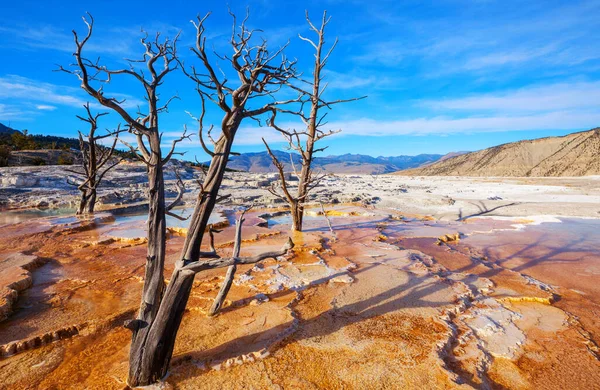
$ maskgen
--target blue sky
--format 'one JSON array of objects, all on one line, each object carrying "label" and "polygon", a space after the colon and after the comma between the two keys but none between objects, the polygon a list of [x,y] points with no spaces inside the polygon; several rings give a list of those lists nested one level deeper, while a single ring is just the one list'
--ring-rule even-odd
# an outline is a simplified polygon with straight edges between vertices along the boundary
[{"label": "blue sky", "polygon": [[[378,156],[475,150],[515,140],[565,134],[600,126],[600,1],[507,0],[369,1],[328,0],[299,2],[263,0],[230,2],[230,7],[240,16],[249,5],[251,27],[259,28],[273,49],[290,40],[287,55],[298,59],[298,68],[309,74],[313,58],[310,46],[298,38],[297,34],[310,35],[304,16],[305,9],[317,22],[325,8],[332,17],[327,33],[330,43],[336,36],[341,40],[327,68],[328,96],[330,100],[368,95],[366,100],[336,106],[328,116],[330,127],[343,132],[325,142],[330,146],[326,154],[360,153]],[[140,28],[172,37],[181,29],[180,52],[187,63],[195,62],[188,49],[195,37],[191,19],[212,10],[207,27],[209,42],[218,52],[227,53],[231,22],[226,3],[218,1],[97,1],[86,5],[82,2],[19,0],[0,4],[0,122],[35,133],[74,136],[86,127],[75,118],[88,98],[74,76],[52,70],[72,62],[73,42],[70,30],[86,31],[80,17],[87,11],[93,14],[97,25],[87,51],[90,58],[100,57],[109,67],[124,67],[123,58],[140,57]],[[176,92],[180,97],[161,120],[165,146],[186,126],[195,127],[186,111],[199,115],[200,103],[189,81],[179,73],[166,80],[161,93],[164,99]],[[265,150],[259,139],[264,136],[277,148],[283,148],[282,140],[277,134],[250,121],[243,124],[234,149],[241,152]],[[123,96],[132,112],[144,98],[138,86],[127,78],[116,78],[104,90]],[[180,146],[188,159],[205,159],[196,138]],[[222,115],[216,108],[209,106],[206,121],[218,124]],[[111,114],[101,123],[101,127],[114,127],[119,119]]]}]

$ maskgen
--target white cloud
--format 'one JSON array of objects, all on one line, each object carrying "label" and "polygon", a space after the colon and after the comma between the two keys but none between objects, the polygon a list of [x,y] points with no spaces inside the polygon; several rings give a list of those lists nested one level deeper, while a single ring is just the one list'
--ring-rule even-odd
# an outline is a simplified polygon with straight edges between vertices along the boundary
[{"label": "white cloud", "polygon": [[[380,120],[372,118],[362,118],[353,120],[333,122],[326,127],[333,129],[342,129],[341,133],[334,135],[334,137],[352,136],[395,136],[404,135],[419,136],[432,135],[443,136],[457,134],[463,135],[468,134],[513,131],[527,131],[568,129],[577,130],[594,128],[600,125],[600,111],[559,111],[548,113],[539,113],[527,115],[507,116],[489,116],[460,118],[442,117],[425,117],[402,120]],[[285,143],[284,138],[278,133],[270,128],[260,127],[241,127],[236,136],[235,145],[262,145],[262,136],[266,139],[269,144]],[[293,127],[293,124],[287,124],[283,127]]]},{"label": "white cloud", "polygon": [[1,104],[0,102],[0,122],[6,124],[6,121],[13,120],[20,120],[28,118],[32,113],[21,109],[20,107],[16,107],[11,105]]},{"label": "white cloud", "polygon": [[[242,126],[236,134],[235,145],[263,145],[262,138],[270,145],[280,143],[287,143],[282,135],[275,130],[269,127],[262,127]],[[282,128],[288,128],[293,127],[288,124],[282,123]]]},{"label": "white cloud", "polygon": [[57,109],[57,107],[49,105],[45,105],[41,104],[40,105],[36,105],[36,109],[44,111],[53,111]]},{"label": "white cloud", "polygon": [[[600,101],[600,82],[574,82],[535,86],[494,94],[485,94],[456,99],[419,101],[418,104],[433,109],[434,113],[429,116],[423,115],[417,118],[381,120],[374,116],[351,120],[340,120],[330,123],[326,128],[343,130],[337,137],[346,135],[363,136],[436,135],[467,134],[493,132],[570,129],[574,130],[589,129],[600,125],[600,109],[597,102]],[[269,127],[244,126],[238,130],[235,145],[261,145],[263,136],[270,144],[285,143],[284,137]],[[301,123],[287,121],[280,124],[282,128],[303,128]],[[194,148],[198,143],[195,138],[189,145]],[[435,110],[441,112],[436,115]],[[169,134],[175,136],[180,133]]]},{"label": "white cloud", "polygon": [[345,73],[328,70],[324,72],[324,81],[327,85],[328,90],[347,90],[354,89],[365,92],[369,90],[378,89],[386,89],[384,90],[398,89],[399,82],[398,78],[393,79],[385,75],[380,72],[376,73],[371,72],[367,72],[363,70],[355,70]]},{"label": "white cloud", "polygon": [[[264,138],[269,144],[286,143],[284,137],[275,130],[269,127],[247,126],[242,125],[238,130],[236,134],[234,146],[259,145],[263,145],[262,138]],[[177,144],[176,150],[183,150],[191,148],[202,148],[197,133],[192,127],[188,126],[188,133],[193,133],[190,139],[186,139]],[[168,131],[163,133],[163,140],[160,147],[166,148],[170,148],[174,139],[178,139],[182,135],[183,131]],[[284,128],[290,128],[294,126],[301,126],[301,124],[283,123],[280,125]],[[211,135],[216,141],[219,137],[220,133],[216,128]],[[204,137],[207,146],[212,149],[212,145],[207,137],[206,131]]]},{"label": "white cloud", "polygon": [[495,52],[485,55],[479,55],[469,59],[468,59],[463,69],[470,70],[477,70],[485,68],[496,67],[514,64],[519,64],[535,60],[555,52],[558,46],[557,44],[553,44],[540,48],[535,48],[515,49],[503,52]]},{"label": "white cloud", "polygon": [[484,94],[463,98],[443,100],[428,100],[420,102],[425,106],[437,109],[462,110],[486,110],[504,112],[543,112],[557,110],[588,109],[597,108],[600,112],[600,81],[598,82],[585,82],[563,83],[528,87],[500,93]]},{"label": "white cloud", "polygon": [[402,120],[381,121],[369,118],[341,122],[331,123],[329,127],[342,129],[342,135],[379,136],[412,135],[438,135],[463,134],[489,132],[522,131],[564,129],[588,129],[600,125],[600,112],[562,111],[549,113],[515,116],[500,116],[453,118],[444,117],[422,118]]},{"label": "white cloud", "polygon": [[[38,105],[38,109],[49,109],[53,104],[70,106],[80,108],[90,99],[80,88],[68,87],[39,81],[15,75],[9,75],[4,77],[0,77],[0,100],[7,99],[13,101],[16,99],[26,102],[40,102],[49,103]],[[120,99],[125,99],[124,107],[132,108],[145,103],[124,94],[114,94]]]},{"label": "white cloud", "polygon": [[73,36],[50,25],[37,25],[35,28],[24,26],[15,27],[1,26],[0,31],[12,37],[11,44],[18,44],[19,47],[24,48],[22,47],[37,49],[39,48],[73,52]]},{"label": "white cloud", "polygon": [[[0,99],[21,99],[29,101],[40,101],[64,105],[76,106],[80,107],[86,102],[78,97],[74,96],[77,89],[68,87],[54,85],[49,83],[37,81],[23,77],[14,75],[9,75],[5,77],[0,77]],[[60,93],[56,90],[69,91],[71,94]]]},{"label": "white cloud", "polygon": [[[4,44],[20,48],[37,49],[48,49],[72,53],[74,49],[73,35],[68,28],[59,28],[55,26],[46,24],[47,25],[36,25],[35,28],[24,25],[8,26],[0,26],[0,31],[13,39]],[[86,52],[123,56],[130,56],[134,53],[143,53],[143,48],[139,42],[143,35],[139,27],[133,26],[121,27],[99,28],[95,25],[94,34],[85,47]],[[161,31],[163,36],[175,36],[179,29],[171,25],[160,23],[152,23],[146,30],[151,36],[156,31]],[[80,35],[85,33],[86,26],[80,21],[76,21],[73,25]]]},{"label": "white cloud", "polygon": [[[509,68],[515,72],[525,72],[534,68],[537,72],[574,65],[591,66],[600,58],[598,50],[591,42],[597,41],[600,21],[597,15],[600,10],[600,1],[569,2],[548,6],[543,0],[522,3],[517,10],[502,12],[506,6],[499,2],[489,8],[464,4],[458,8],[467,10],[464,17],[429,17],[404,20],[393,6],[386,6],[387,10],[381,14],[394,21],[387,26],[381,25],[374,26],[372,34],[354,46],[363,52],[354,58],[366,65],[386,65],[390,70],[411,67],[412,76],[437,77],[458,73],[476,73],[496,72],[500,69]],[[376,9],[369,3],[369,9]]]}]

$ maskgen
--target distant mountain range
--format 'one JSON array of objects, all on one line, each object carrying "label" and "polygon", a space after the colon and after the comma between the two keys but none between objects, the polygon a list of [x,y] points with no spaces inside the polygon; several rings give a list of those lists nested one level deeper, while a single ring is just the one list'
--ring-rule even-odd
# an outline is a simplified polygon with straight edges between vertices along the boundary
[{"label": "distant mountain range", "polygon": [[[445,156],[437,154],[422,154],[414,156],[378,157],[356,154],[345,154],[336,156],[316,157],[313,162],[313,167],[324,172],[354,174],[376,174],[389,173],[404,169],[417,167],[437,161]],[[232,169],[257,173],[262,173],[275,172],[276,168],[273,166],[271,158],[266,151],[265,152],[247,153],[231,157],[227,167]],[[280,151],[272,151],[276,156],[285,166],[285,171],[293,171],[292,162],[299,171],[300,167],[300,158],[299,154]]]},{"label": "distant mountain range", "polygon": [[5,124],[0,123],[0,135],[5,135],[3,134],[11,135],[11,134],[19,132],[20,131],[16,130],[4,125]]},{"label": "distant mountain range", "polygon": [[[420,167],[448,158],[457,153],[451,153],[447,155],[433,154],[422,154],[414,156],[376,157],[357,154],[347,154],[335,156],[316,157],[313,162],[313,167],[318,170],[331,173],[360,174],[379,174],[390,173],[405,169]],[[232,156],[226,167],[230,169],[258,173],[268,173],[276,171],[271,159],[266,151],[255,153],[246,153],[236,156]],[[70,148],[74,150],[80,148],[78,139],[53,136],[29,135],[36,144],[36,149]],[[286,171],[294,171],[291,162],[299,169],[301,163],[299,154],[280,151],[274,151],[279,160],[284,163]],[[12,147],[11,135],[20,131],[11,128],[0,123],[0,145],[8,145]],[[12,153],[16,155],[17,151]]]},{"label": "distant mountain range", "polygon": [[439,161],[430,165],[398,172],[399,175],[427,176],[499,176],[522,177],[575,176],[600,175],[600,127],[591,130],[574,133],[560,137],[551,137],[513,142]]}]

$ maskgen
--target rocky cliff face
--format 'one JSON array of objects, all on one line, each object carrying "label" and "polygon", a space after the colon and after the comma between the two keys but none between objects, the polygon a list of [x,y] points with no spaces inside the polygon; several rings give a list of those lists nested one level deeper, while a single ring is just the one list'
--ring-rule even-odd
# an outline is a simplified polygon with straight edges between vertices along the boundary
[{"label": "rocky cliff face", "polygon": [[505,144],[475,152],[469,153],[438,162],[425,167],[401,171],[396,174],[402,175],[425,176],[502,176],[523,177],[527,176],[536,177],[600,175],[600,127],[587,131],[574,133],[561,137],[551,137],[534,140],[528,140]]}]

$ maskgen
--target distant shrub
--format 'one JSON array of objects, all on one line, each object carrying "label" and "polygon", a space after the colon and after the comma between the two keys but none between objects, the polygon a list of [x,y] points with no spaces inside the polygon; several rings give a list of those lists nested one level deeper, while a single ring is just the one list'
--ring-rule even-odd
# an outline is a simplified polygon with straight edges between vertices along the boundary
[{"label": "distant shrub", "polygon": [[2,145],[1,147],[0,145],[0,167],[4,167],[8,166],[8,162],[10,157],[11,152],[11,148],[10,147],[6,145]]},{"label": "distant shrub", "polygon": [[46,165],[46,160],[40,157],[33,157],[31,161],[32,165],[37,166],[42,166]]},{"label": "distant shrub", "polygon": [[11,134],[12,142],[17,150],[32,150],[37,149],[37,145],[35,141],[31,135],[29,135],[27,130],[25,130],[21,133],[19,132]]},{"label": "distant shrub", "polygon": [[73,165],[74,162],[72,157],[66,154],[60,154],[58,158],[58,165]]}]

